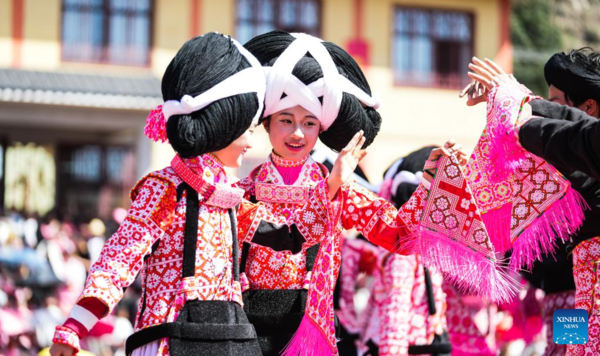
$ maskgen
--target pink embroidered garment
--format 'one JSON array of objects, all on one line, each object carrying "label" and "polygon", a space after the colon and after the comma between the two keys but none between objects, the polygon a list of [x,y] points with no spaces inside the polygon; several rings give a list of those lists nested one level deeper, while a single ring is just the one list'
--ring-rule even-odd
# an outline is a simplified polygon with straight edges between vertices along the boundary
[{"label": "pink embroidered garment", "polygon": [[434,315],[429,315],[428,300],[426,289],[424,269],[419,255],[407,256],[396,255],[382,250],[380,260],[382,272],[379,276],[382,280],[374,282],[382,284],[375,291],[383,292],[379,298],[375,298],[379,321],[379,356],[393,356],[408,355],[408,345],[427,345],[431,343],[435,335],[441,335],[446,328],[446,306],[445,295],[442,290],[442,277],[438,274],[431,274],[433,295],[436,311]]},{"label": "pink embroidered garment", "polygon": [[[302,205],[297,203],[296,199],[304,189],[325,178],[328,172],[324,166],[315,162],[310,158],[305,162],[298,179],[291,188],[283,184],[283,180],[271,157],[269,160],[252,171],[248,178],[239,183],[251,195],[255,195],[261,188],[266,190],[262,201],[274,215],[285,218],[287,225],[295,224],[305,239],[301,252],[297,255],[277,253],[270,248],[253,244],[248,255],[248,277],[250,288],[265,289],[276,289],[281,288],[298,289],[302,288],[304,281],[308,279],[308,297],[304,317],[298,330],[284,351],[283,355],[338,355],[334,321],[333,293],[340,265],[340,235],[344,229],[356,228],[372,242],[391,251],[398,251],[400,237],[413,234],[416,230],[422,208],[424,204],[427,190],[421,185],[413,195],[410,201],[398,211],[389,203],[357,184],[345,184],[338,192],[335,199],[328,205],[329,216],[314,214],[299,214],[298,209]],[[260,222],[260,216],[244,221],[240,219],[239,225],[240,237],[253,236]],[[307,275],[305,264],[307,249],[317,243],[321,244],[311,275]],[[280,259],[285,254],[285,263],[280,265],[268,262]],[[284,267],[293,273],[282,275],[279,271]]]},{"label": "pink embroidered garment", "polygon": [[465,295],[449,284],[443,283],[443,289],[446,295],[447,308],[446,315],[450,340],[452,347],[452,356],[497,356],[497,350],[495,337],[496,319],[496,306],[478,297]]},{"label": "pink embroidered garment", "polygon": [[479,211],[469,188],[469,183],[464,176],[456,158],[452,156],[440,158],[430,190],[428,199],[420,223],[420,237],[412,242],[418,246],[411,248],[421,254],[424,265],[443,274],[445,279],[449,281],[462,291],[498,301],[508,300],[517,292],[516,283],[497,262],[494,250]]},{"label": "pink embroidered garment", "polygon": [[531,117],[531,113],[524,110],[526,103],[534,99],[530,92],[522,86],[512,85],[501,85],[492,89],[488,96],[487,125],[475,149],[466,171],[475,199],[487,228],[496,251],[502,253],[512,249],[510,264],[511,268],[516,270],[524,266],[530,269],[533,262],[540,259],[542,254],[551,253],[555,247],[555,238],[559,237],[565,240],[578,229],[583,220],[583,210],[585,203],[579,194],[571,188],[570,183],[552,166],[540,158],[527,152],[519,145],[517,137],[514,132],[515,123],[527,120]]},{"label": "pink embroidered garment", "polygon": [[[88,313],[72,313],[71,317],[76,319],[89,330],[97,320],[111,312],[123,295],[123,290],[141,273],[143,302],[139,305],[135,330],[175,320],[186,299],[234,301],[242,305],[241,284],[234,280],[232,274],[232,239],[228,208],[241,202],[238,214],[249,218],[257,215],[283,223],[281,219],[272,216],[262,204],[253,204],[236,197],[235,187],[231,187],[222,165],[209,154],[191,159],[174,159],[173,166],[151,173],[141,179],[131,192],[132,204],[127,217],[118,230],[106,243],[97,262],[91,267],[84,291],[74,309],[89,307]],[[182,183],[181,169],[185,169],[203,177],[194,181],[194,177],[186,179],[187,183],[204,192],[213,191],[201,181],[209,182],[213,186],[225,185],[232,189],[224,189],[218,194],[202,195],[209,198],[200,200],[198,228],[198,242],[196,253],[197,264],[194,278],[182,280],[183,242],[186,206],[186,199],[177,200],[177,186]],[[329,200],[325,181],[315,185],[309,199],[312,204],[326,210],[322,203]],[[168,343],[163,339],[158,350],[158,355],[169,355]],[[59,337],[66,339],[72,336],[73,330],[56,330]],[[90,319],[89,314],[97,313],[97,304],[105,306],[102,314]],[[153,253],[152,248],[155,243],[157,247]],[[90,300],[100,301],[90,304]]]}]

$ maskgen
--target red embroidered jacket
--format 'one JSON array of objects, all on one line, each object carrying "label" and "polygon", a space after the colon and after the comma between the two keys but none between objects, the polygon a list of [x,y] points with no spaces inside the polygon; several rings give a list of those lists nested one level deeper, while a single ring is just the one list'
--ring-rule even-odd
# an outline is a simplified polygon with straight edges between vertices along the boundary
[{"label": "red embroidered jacket", "polygon": [[[176,188],[182,181],[171,166],[149,174],[140,180],[131,192],[132,204],[127,217],[118,230],[106,243],[96,263],[91,267],[85,288],[65,325],[77,333],[80,338],[85,336],[98,319],[109,314],[122,297],[124,288],[130,285],[140,272],[143,286],[143,302],[139,305],[135,330],[166,322],[168,314],[179,312],[174,307],[175,296],[180,287],[182,276],[183,246],[186,205],[185,193],[178,203]],[[187,292],[187,299],[235,301],[242,304],[240,283],[233,280],[232,272],[232,238],[230,221],[227,209],[201,203],[199,211],[198,242],[196,253],[196,272],[194,284]],[[227,177],[221,165],[210,155],[204,155],[196,158],[184,160],[185,164],[209,182],[227,183]],[[286,221],[272,215],[263,205],[242,201],[237,214],[247,219],[259,216],[281,224]],[[309,199],[316,211],[326,209],[322,202],[328,201],[327,185],[324,180],[312,190]],[[75,346],[66,340],[64,336],[55,338],[55,342],[61,342]],[[240,241],[244,241],[245,236],[240,236]]]},{"label": "red embroidered jacket", "polygon": [[[301,193],[285,194],[280,191],[283,180],[271,158],[268,161],[254,169],[249,176],[240,182],[239,186],[245,189],[247,199],[255,198],[263,203],[275,216],[284,218],[288,227],[295,223],[305,240],[300,253],[294,254],[290,251],[275,251],[271,248],[252,243],[248,255],[246,273],[251,289],[305,289],[311,276],[306,270],[306,250],[325,239],[324,232],[328,217],[299,210],[305,203],[294,198]],[[399,210],[388,202],[358,184],[344,184],[336,196],[335,202],[342,212],[340,220],[333,222],[337,236],[345,229],[355,228],[372,242],[390,251],[401,252],[400,238],[415,233],[428,192],[423,185],[419,186],[412,199]],[[313,186],[328,175],[327,168],[309,158],[304,164],[298,178],[292,187],[300,188]],[[256,215],[252,218],[238,217],[240,237],[247,240],[256,233],[260,216]],[[260,193],[269,189],[273,187],[273,193],[268,194]],[[268,197],[267,201],[261,200],[260,195]]]}]

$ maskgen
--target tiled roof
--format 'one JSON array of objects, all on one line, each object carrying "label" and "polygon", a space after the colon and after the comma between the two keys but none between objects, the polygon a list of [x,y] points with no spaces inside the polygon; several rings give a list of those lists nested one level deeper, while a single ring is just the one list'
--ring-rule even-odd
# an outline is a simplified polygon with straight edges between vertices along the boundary
[{"label": "tiled roof", "polygon": [[11,69],[0,69],[0,102],[18,102],[48,104],[74,106],[131,109],[151,109],[162,102],[159,79],[149,76],[121,76],[81,74],[58,72],[47,72]]}]

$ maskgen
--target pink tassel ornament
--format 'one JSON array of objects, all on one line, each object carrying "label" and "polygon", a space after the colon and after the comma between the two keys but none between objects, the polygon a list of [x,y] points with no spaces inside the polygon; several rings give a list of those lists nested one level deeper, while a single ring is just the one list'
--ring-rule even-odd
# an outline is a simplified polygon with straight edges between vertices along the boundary
[{"label": "pink tassel ornament", "polygon": [[158,105],[156,108],[151,111],[147,117],[146,123],[144,131],[145,135],[152,140],[156,142],[167,142],[168,140],[166,132],[166,121],[162,109],[162,105]]},{"label": "pink tassel ornament", "polygon": [[282,356],[313,356],[338,355],[337,349],[332,349],[326,339],[317,327],[312,324],[311,319],[306,316],[304,316],[298,329],[286,347],[281,353]]}]

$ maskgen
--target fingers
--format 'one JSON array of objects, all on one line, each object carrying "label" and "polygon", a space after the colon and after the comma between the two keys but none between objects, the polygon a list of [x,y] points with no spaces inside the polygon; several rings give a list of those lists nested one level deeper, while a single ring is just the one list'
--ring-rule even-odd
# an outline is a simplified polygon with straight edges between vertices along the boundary
[{"label": "fingers", "polygon": [[461,91],[459,94],[460,99],[461,98],[465,96],[468,92],[469,94],[476,88],[476,84],[479,82],[473,82],[469,84],[463,89]]},{"label": "fingers", "polygon": [[483,76],[490,81],[493,79],[494,75],[493,73],[487,70],[484,66],[477,64],[470,63],[468,66],[471,70],[478,74]]},{"label": "fingers", "polygon": [[346,147],[341,151],[345,152],[349,152],[353,150],[359,144],[363,138],[363,134],[364,134],[363,130],[358,131],[348,143]]},{"label": "fingers", "polygon": [[367,155],[368,151],[366,150],[361,150],[359,154],[358,159],[359,162]]},{"label": "fingers", "polygon": [[[363,146],[366,141],[366,137],[363,135],[362,135],[359,142],[358,143],[354,149],[354,152],[362,151],[361,150]],[[361,133],[363,132],[361,131],[360,131]]]},{"label": "fingers", "polygon": [[442,148],[436,148],[432,150],[429,157],[428,158],[429,161],[435,161],[439,159],[439,158],[442,154]]},{"label": "fingers", "polygon": [[492,66],[476,57],[473,57],[473,62],[487,72],[491,74],[491,78],[492,78],[497,75],[503,73],[501,69],[500,70],[500,71],[496,69],[497,64],[496,67]]},{"label": "fingers", "polygon": [[491,79],[488,79],[485,77],[476,73],[470,72],[467,73],[469,77],[477,81],[482,84],[485,88],[489,90],[493,87],[493,83]]},{"label": "fingers", "polygon": [[456,140],[453,138],[450,139],[445,143],[443,147],[445,148],[449,148],[453,147],[456,143]]},{"label": "fingers", "polygon": [[[502,68],[497,64],[493,61],[487,58],[484,59],[484,60],[487,65],[495,70],[497,73],[502,74],[506,74]],[[511,75],[512,77],[512,74]]]}]

